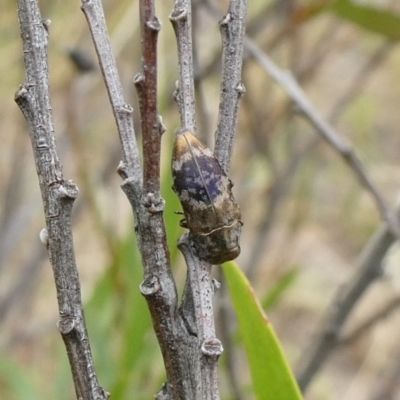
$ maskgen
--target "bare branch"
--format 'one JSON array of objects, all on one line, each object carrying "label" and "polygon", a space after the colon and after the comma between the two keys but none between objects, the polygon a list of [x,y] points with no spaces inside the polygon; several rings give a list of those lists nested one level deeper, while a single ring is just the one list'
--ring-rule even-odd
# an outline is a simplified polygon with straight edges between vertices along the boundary
[{"label": "bare branch", "polygon": [[[222,346],[220,342],[215,336],[214,319],[212,305],[213,289],[212,291],[211,265],[198,257],[193,250],[193,246],[197,243],[192,243],[193,237],[189,234],[182,237],[179,243],[179,247],[185,258],[188,268],[188,275],[180,312],[189,332],[197,336],[198,347],[202,352],[196,357],[192,357],[191,365],[194,371],[197,371],[196,395],[205,399],[219,399],[217,368],[218,358],[222,351]],[[182,125],[185,129],[194,132],[195,127],[194,104],[194,85],[191,21],[191,14],[190,1],[176,1],[175,6],[170,18],[174,28],[178,44],[180,78],[176,96],[180,112]],[[242,43],[235,38],[243,34],[246,9],[240,8],[236,1],[232,1],[230,11],[224,24],[225,39],[225,52],[226,64],[223,87],[222,91],[226,91],[225,95],[221,92],[221,106],[229,120],[222,118],[223,122],[230,124],[231,128],[235,130],[236,126],[238,99],[236,83],[231,91],[229,80],[238,74],[240,82],[242,59]],[[234,133],[229,136],[220,135],[220,148],[232,148]],[[227,149],[222,157],[226,173],[229,168],[229,159],[232,154]],[[236,52],[235,56],[230,56],[232,51]],[[227,38],[230,34],[233,38]],[[239,6],[244,4],[240,1]]]},{"label": "bare branch", "polygon": [[223,350],[221,342],[216,338],[215,333],[213,309],[212,303],[214,295],[215,287],[213,280],[211,278],[211,264],[199,259],[193,253],[193,246],[190,245],[190,240],[189,235],[185,234],[180,240],[178,246],[185,258],[189,273],[188,280],[191,291],[194,311],[196,322],[198,347],[201,351],[200,360],[200,376],[197,376],[198,394],[203,399],[215,400],[219,399],[218,382],[218,373],[217,369],[219,357]]},{"label": "bare branch", "polygon": [[379,192],[370,178],[350,144],[344,139],[336,131],[318,112],[311,103],[301,88],[291,74],[283,71],[263,52],[258,47],[254,42],[247,38],[245,40],[246,48],[275,81],[279,83],[303,113],[323,137],[343,158],[350,166],[362,185],[367,189],[373,198],[382,216],[395,236],[400,237],[400,229],[399,224],[395,215]]},{"label": "bare branch", "polygon": [[[215,336],[212,307],[213,292],[211,288],[211,265],[200,259],[193,252],[192,235],[184,235],[178,245],[185,258],[189,271],[180,312],[189,331],[198,336],[198,345],[201,349],[199,372],[201,387],[207,399],[219,399],[218,388],[217,365],[219,355],[222,351],[221,343]],[[244,90],[241,84],[241,75],[244,27],[247,2],[233,0],[230,5],[229,12],[221,24],[224,50],[223,57],[224,61],[223,78],[221,89],[219,125],[216,143],[214,152],[224,171],[228,173],[236,128],[239,98]],[[182,126],[189,130],[188,121],[194,123],[194,89],[191,85],[194,81],[190,14],[191,14],[190,4],[186,1],[175,1],[175,7],[170,18],[174,26],[178,44],[180,79],[176,97],[180,111]]]},{"label": "bare branch", "polygon": [[134,132],[133,123],[131,115],[133,111],[132,107],[125,102],[121,83],[119,77],[114,56],[112,52],[110,40],[107,31],[102,5],[100,0],[82,0],[82,8],[89,25],[97,54],[99,59],[101,69],[106,86],[119,133],[123,151],[123,159],[128,175],[134,179],[137,185],[141,185],[142,180],[139,153]]},{"label": "bare branch", "polygon": [[231,0],[228,12],[220,22],[220,27],[222,39],[223,51],[222,78],[220,99],[218,120],[214,153],[221,165],[225,173],[228,174],[233,150],[233,146],[237,125],[239,105],[239,101],[245,90],[244,86],[241,81],[241,77],[243,57],[243,40],[245,32],[245,26],[247,10],[247,0]]},{"label": "bare branch", "polygon": [[[382,261],[391,245],[395,242],[396,238],[386,224],[383,224],[369,242],[361,254],[359,260],[356,274],[346,288],[338,293],[335,300],[331,306],[329,314],[318,330],[319,333],[317,338],[313,338],[311,351],[307,349],[301,358],[301,369],[298,375],[299,383],[300,387],[305,390],[313,377],[327,359],[333,350],[338,344],[341,331],[350,314],[357,302],[369,287],[371,283],[382,275]],[[400,212],[398,214],[400,218]]]},{"label": "bare branch", "polygon": [[177,40],[178,48],[179,74],[179,85],[176,92],[175,97],[178,103],[181,121],[181,125],[194,133],[196,132],[195,104],[193,63],[192,40],[191,0],[176,0],[173,11],[170,16],[170,20],[173,26]]},{"label": "bare branch", "polygon": [[[236,351],[235,342],[235,332],[237,332],[237,326],[231,304],[229,300],[229,295],[227,285],[222,284],[218,294],[216,313],[216,318],[218,330],[224,347],[224,361],[228,386],[232,400],[242,400],[246,397],[242,394],[243,389],[240,384],[240,372],[239,374],[240,365],[239,356]],[[224,278],[221,268],[217,273],[218,278],[222,281]]]},{"label": "bare branch", "polygon": [[159,193],[160,187],[160,164],[161,142],[161,135],[165,130],[160,121],[157,109],[157,43],[158,33],[161,27],[160,23],[155,14],[154,2],[151,0],[140,0],[140,13],[142,45],[142,68],[140,73],[135,76],[134,81],[138,93],[139,99],[143,139],[144,169],[143,175],[144,189],[146,192]]},{"label": "bare branch", "polygon": [[[250,255],[246,271],[249,279],[254,275],[259,260],[267,245],[267,241],[270,233],[270,229],[275,218],[277,209],[285,202],[281,201],[289,190],[294,173],[300,163],[322,140],[321,136],[313,136],[301,150],[293,154],[284,169],[280,174],[276,173],[277,177],[272,184],[268,192],[268,207],[263,219],[259,226],[257,237]],[[390,41],[388,41],[378,48],[378,49],[357,73],[346,93],[338,98],[332,106],[329,116],[329,120],[331,124],[337,121],[340,117],[342,113],[355,98],[360,95],[364,88],[364,83],[371,75],[387,58],[388,53],[392,49],[394,44]],[[313,58],[314,65],[317,65],[317,60]]]},{"label": "bare branch", "polygon": [[71,219],[72,206],[79,190],[73,182],[64,180],[55,142],[53,120],[50,103],[47,58],[48,32],[49,21],[42,21],[37,1],[27,0],[18,0],[18,10],[26,71],[26,81],[16,93],[15,98],[28,123],[44,208],[47,231],[47,247],[54,274],[56,286],[60,318],[58,326],[66,347],[72,371],[77,397],[85,400],[106,399],[110,396],[99,384],[95,373],[81,299],[80,286],[73,246]]}]

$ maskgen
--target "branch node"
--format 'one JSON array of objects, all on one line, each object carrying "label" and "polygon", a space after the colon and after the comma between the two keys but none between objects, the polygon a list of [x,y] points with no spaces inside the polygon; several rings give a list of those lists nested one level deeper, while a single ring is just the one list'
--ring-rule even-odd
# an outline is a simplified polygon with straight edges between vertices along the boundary
[{"label": "branch node", "polygon": [[109,392],[108,392],[103,388],[99,386],[98,388],[97,386],[97,391],[96,395],[95,400],[108,400],[110,397],[111,396]]},{"label": "branch node", "polygon": [[158,120],[159,128],[158,127],[160,134],[161,135],[166,131],[166,127],[163,123],[163,120],[161,115],[158,115],[157,120]]},{"label": "branch node", "polygon": [[47,249],[49,242],[49,237],[48,232],[46,228],[44,228],[39,232],[39,236],[41,243],[45,245]]},{"label": "branch node", "polygon": [[157,276],[153,275],[151,275],[151,276],[145,279],[140,286],[140,290],[142,295],[146,297],[153,296],[162,289],[161,288],[160,282]]},{"label": "branch node", "polygon": [[75,328],[75,319],[70,315],[62,315],[60,319],[57,324],[57,327],[61,334],[64,335],[68,334],[69,333]]},{"label": "branch node", "polygon": [[239,97],[243,96],[246,92],[246,89],[244,84],[243,83],[239,83],[236,88]]},{"label": "branch node", "polygon": [[179,105],[182,101],[181,91],[179,86],[179,82],[178,79],[175,83],[175,91],[173,93],[173,98],[175,102]]},{"label": "branch node", "polygon": [[184,8],[175,8],[171,13],[169,17],[170,21],[175,23],[183,20],[186,20],[188,16],[188,13],[186,9]]},{"label": "branch node", "polygon": [[20,105],[22,101],[27,100],[28,96],[28,89],[26,84],[21,84],[23,85],[20,85],[17,91],[14,96],[14,99],[17,104]]},{"label": "branch node", "polygon": [[[128,173],[126,163],[125,163],[122,161],[121,160],[117,168],[117,172],[120,177],[125,181],[128,177]],[[124,182],[123,183],[124,185]]]},{"label": "branch node", "polygon": [[170,398],[168,388],[169,384],[167,383],[163,383],[162,387],[160,389],[156,394],[154,397],[157,400],[169,400]]},{"label": "branch node", "polygon": [[64,199],[64,198],[69,199],[75,200],[79,192],[79,190],[75,183],[71,180],[64,182],[64,184],[59,185],[57,189],[56,188],[56,193],[58,197]]},{"label": "branch node", "polygon": [[[36,146],[38,149],[45,150],[49,148],[49,144],[48,146],[47,140],[45,136],[40,136],[42,137],[38,137],[37,140]],[[38,129],[39,131],[39,128]]]},{"label": "branch node", "polygon": [[131,105],[129,104],[125,104],[117,108],[117,111],[121,113],[131,114],[133,113],[133,109]]},{"label": "branch node", "polygon": [[149,192],[143,197],[145,197],[143,203],[144,205],[152,215],[158,213],[163,212],[165,204],[165,202],[163,198],[156,194],[151,192]]},{"label": "branch node", "polygon": [[215,293],[221,288],[221,284],[218,280],[214,279],[212,279],[212,283],[214,292]]},{"label": "branch node", "polygon": [[201,347],[201,350],[204,355],[213,358],[217,358],[221,355],[223,351],[223,347],[221,343],[217,338],[215,338],[204,341]]},{"label": "branch node", "polygon": [[139,72],[134,77],[133,81],[134,85],[138,87],[138,86],[142,86],[145,80],[145,77],[143,73]]},{"label": "branch node", "polygon": [[228,13],[220,20],[219,24],[221,28],[222,28],[229,24],[231,21],[232,20],[231,15],[232,14]]},{"label": "branch node", "polygon": [[82,4],[81,8],[82,10],[86,8],[93,7],[93,1],[91,0],[82,0]]},{"label": "branch node", "polygon": [[149,21],[147,21],[145,25],[150,29],[156,32],[158,32],[161,30],[161,26],[162,26],[159,20],[156,16],[152,16],[154,17]]},{"label": "branch node", "polygon": [[51,24],[51,20],[49,19],[45,19],[41,21],[43,26],[43,27],[49,36],[49,29]]}]

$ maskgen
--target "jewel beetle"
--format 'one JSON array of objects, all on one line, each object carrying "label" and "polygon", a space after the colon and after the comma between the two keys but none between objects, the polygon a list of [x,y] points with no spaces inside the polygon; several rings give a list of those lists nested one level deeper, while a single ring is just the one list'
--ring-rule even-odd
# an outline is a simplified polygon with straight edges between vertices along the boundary
[{"label": "jewel beetle", "polygon": [[190,131],[184,128],[177,131],[173,147],[172,162],[173,189],[178,196],[183,209],[184,218],[180,225],[188,229],[197,254],[201,258],[213,264],[219,264],[236,258],[240,253],[240,246],[239,242],[242,224],[240,210],[232,194],[232,183],[226,175],[211,150]]}]

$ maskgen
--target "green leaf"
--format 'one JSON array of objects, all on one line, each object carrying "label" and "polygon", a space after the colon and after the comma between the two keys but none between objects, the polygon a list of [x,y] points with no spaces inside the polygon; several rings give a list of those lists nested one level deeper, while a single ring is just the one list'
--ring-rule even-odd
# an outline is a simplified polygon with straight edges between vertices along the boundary
[{"label": "green leaf", "polygon": [[365,29],[385,36],[389,39],[396,40],[400,40],[400,15],[396,14],[396,13],[368,6],[353,3],[349,0],[338,0],[331,5],[330,10],[334,12],[337,16],[350,21]]},{"label": "green leaf", "polygon": [[298,400],[302,399],[300,391],[272,326],[265,315],[256,296],[252,287],[236,263],[230,262],[223,265],[224,274],[228,283],[229,290],[238,320],[240,334],[244,344],[251,372],[254,390],[257,400]]}]

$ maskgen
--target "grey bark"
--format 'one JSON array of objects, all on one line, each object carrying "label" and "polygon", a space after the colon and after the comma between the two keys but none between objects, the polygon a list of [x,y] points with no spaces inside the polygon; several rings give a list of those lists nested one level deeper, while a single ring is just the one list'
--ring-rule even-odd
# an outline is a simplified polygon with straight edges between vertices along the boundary
[{"label": "grey bark", "polygon": [[18,0],[18,9],[26,75],[25,83],[21,85],[15,96],[15,100],[19,106],[27,122],[38,175],[44,210],[47,229],[42,231],[41,238],[46,244],[55,279],[60,319],[57,325],[65,344],[72,372],[77,398],[84,400],[96,400],[107,399],[110,395],[99,385],[94,368],[81,298],[80,285],[75,259],[72,234],[71,215],[73,204],[78,194],[78,188],[72,181],[64,179],[55,141],[53,119],[49,91],[49,81],[47,61],[48,30],[50,21],[42,21],[37,1]]}]

